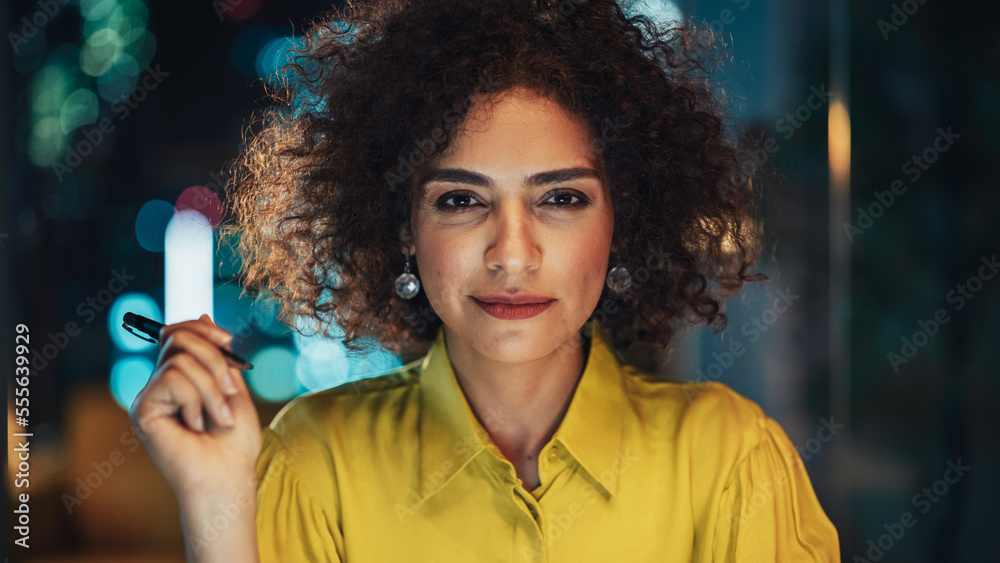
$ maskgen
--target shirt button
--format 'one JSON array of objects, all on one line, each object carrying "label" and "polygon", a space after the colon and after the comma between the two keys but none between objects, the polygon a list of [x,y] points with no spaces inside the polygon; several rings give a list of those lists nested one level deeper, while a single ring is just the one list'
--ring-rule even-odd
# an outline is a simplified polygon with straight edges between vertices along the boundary
[{"label": "shirt button", "polygon": [[550,461],[555,461],[558,459],[559,455],[558,450],[556,447],[552,447],[549,452],[548,456]]}]

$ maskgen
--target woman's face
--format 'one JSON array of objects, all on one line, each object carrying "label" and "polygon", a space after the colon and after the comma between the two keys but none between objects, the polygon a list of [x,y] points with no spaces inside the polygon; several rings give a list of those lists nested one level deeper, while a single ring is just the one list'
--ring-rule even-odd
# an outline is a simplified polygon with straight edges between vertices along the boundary
[{"label": "woman's face", "polygon": [[[613,213],[609,190],[603,181],[586,127],[554,102],[522,89],[512,89],[494,105],[490,116],[481,104],[472,104],[461,132],[431,170],[414,200],[411,217],[412,243],[424,291],[444,324],[449,347],[461,346],[496,362],[519,363],[544,358],[573,338],[598,304],[606,274],[612,237]],[[502,304],[512,300],[523,305]]]}]

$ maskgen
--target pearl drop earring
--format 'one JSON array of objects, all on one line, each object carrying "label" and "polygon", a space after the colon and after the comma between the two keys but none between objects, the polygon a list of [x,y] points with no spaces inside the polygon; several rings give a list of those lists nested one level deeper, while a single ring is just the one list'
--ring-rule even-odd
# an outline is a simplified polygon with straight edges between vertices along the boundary
[{"label": "pearl drop earring", "polygon": [[407,255],[404,273],[399,276],[395,281],[395,290],[398,296],[408,300],[413,298],[419,293],[420,287],[420,283],[417,277],[410,272],[410,259],[413,255]]},{"label": "pearl drop earring", "polygon": [[625,267],[621,266],[615,266],[609,270],[606,279],[606,286],[613,292],[619,294],[625,293],[631,286],[631,275]]}]

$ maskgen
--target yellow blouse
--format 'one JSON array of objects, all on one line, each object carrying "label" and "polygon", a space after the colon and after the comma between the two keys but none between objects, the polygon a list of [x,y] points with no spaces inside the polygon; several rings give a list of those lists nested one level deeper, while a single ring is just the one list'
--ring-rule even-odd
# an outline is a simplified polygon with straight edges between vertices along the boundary
[{"label": "yellow blouse", "polygon": [[481,424],[470,409],[451,367],[442,330],[424,358],[384,375],[304,396],[290,402],[264,431],[257,467],[258,491],[257,528],[261,562],[347,562],[351,563],[468,562],[839,561],[838,534],[819,504],[799,456],[780,426],[756,405],[720,383],[671,384],[620,363],[600,330],[595,327],[585,368],[563,421],[538,458],[540,487],[528,492],[485,429],[518,413],[494,412]]}]

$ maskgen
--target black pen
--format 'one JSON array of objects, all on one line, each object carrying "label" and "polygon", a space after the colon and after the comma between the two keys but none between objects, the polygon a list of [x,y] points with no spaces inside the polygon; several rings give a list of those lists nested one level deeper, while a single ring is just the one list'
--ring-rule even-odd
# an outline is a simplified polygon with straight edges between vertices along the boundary
[{"label": "black pen", "polygon": [[[161,329],[166,325],[131,312],[126,312],[123,317],[123,327],[135,336],[147,341],[157,343]],[[229,361],[230,365],[241,370],[253,370],[253,365],[249,362],[235,354],[221,347],[219,349],[222,353]],[[136,332],[136,330],[148,336],[147,338]]]}]

